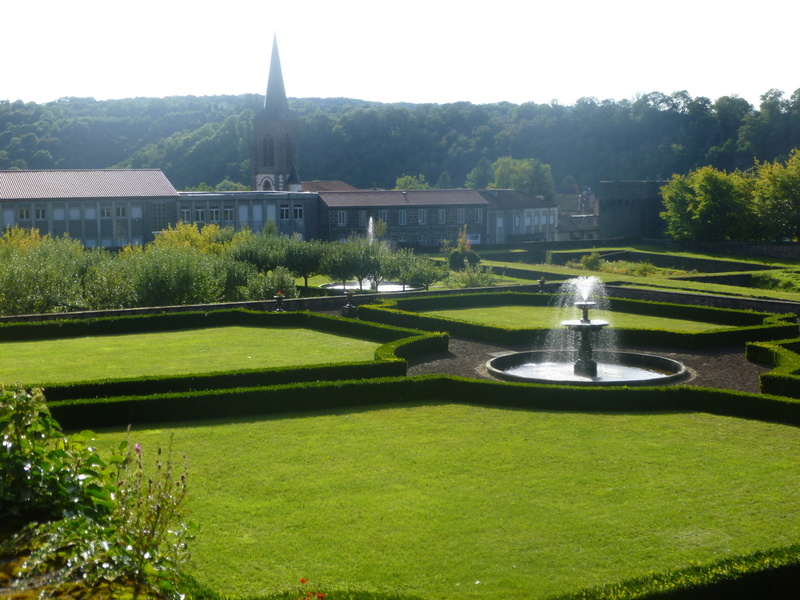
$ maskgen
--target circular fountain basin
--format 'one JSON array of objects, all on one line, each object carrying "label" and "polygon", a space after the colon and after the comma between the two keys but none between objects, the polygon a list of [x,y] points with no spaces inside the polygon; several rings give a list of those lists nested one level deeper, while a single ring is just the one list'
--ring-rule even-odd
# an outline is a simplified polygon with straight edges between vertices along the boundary
[{"label": "circular fountain basin", "polygon": [[[343,283],[326,283],[319,286],[324,289],[345,291],[348,290],[370,292],[376,291],[371,286],[369,282],[365,282],[363,290],[360,289],[357,281]],[[377,292],[385,292],[418,291],[423,288],[420,288],[393,282],[381,282],[378,286]]]},{"label": "circular fountain basin", "polygon": [[578,353],[564,352],[555,354],[551,351],[535,351],[511,353],[493,358],[486,363],[486,368],[491,375],[504,380],[552,384],[586,386],[643,385],[667,385],[688,379],[690,373],[682,363],[665,357],[629,352],[608,351],[596,350],[592,355],[597,364],[597,376],[575,375],[574,364]]}]

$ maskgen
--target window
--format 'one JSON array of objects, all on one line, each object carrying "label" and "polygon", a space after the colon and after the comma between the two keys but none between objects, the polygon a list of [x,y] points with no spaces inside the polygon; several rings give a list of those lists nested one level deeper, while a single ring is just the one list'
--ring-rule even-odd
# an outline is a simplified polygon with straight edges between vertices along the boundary
[{"label": "window", "polygon": [[220,210],[218,206],[212,206],[209,210],[209,221],[213,223],[219,223],[220,219]]},{"label": "window", "polygon": [[475,212],[475,222],[478,223],[483,223],[483,210],[482,208],[478,208]]},{"label": "window", "polygon": [[298,205],[293,206],[293,216],[295,220],[303,220],[304,216],[304,208],[302,204]]},{"label": "window", "polygon": [[427,246],[427,240],[426,236],[422,235],[421,234],[418,238],[418,246],[423,247]]},{"label": "window", "polygon": [[232,222],[234,219],[234,208],[231,206],[225,206],[223,210],[224,210],[224,220],[227,222]]},{"label": "window", "polygon": [[358,213],[358,223],[360,227],[365,227],[367,224],[367,211],[365,210],[359,210]]},{"label": "window", "polygon": [[540,217],[539,213],[536,213],[534,216],[534,226],[537,227],[540,225]]},{"label": "window", "polygon": [[446,209],[438,209],[438,224],[442,225],[446,223]]},{"label": "window", "polygon": [[549,223],[550,225],[554,225],[555,223],[555,215],[554,213],[550,213],[549,218]]},{"label": "window", "polygon": [[289,220],[290,216],[290,206],[287,204],[281,204],[280,207],[280,220],[285,221]]},{"label": "window", "polygon": [[195,210],[195,221],[199,223],[201,222],[205,222],[205,207],[196,207]]},{"label": "window", "polygon": [[166,203],[161,202],[154,204],[153,219],[153,226],[156,231],[160,231],[166,228],[167,224],[166,209]]},{"label": "window", "polygon": [[457,211],[457,220],[459,224],[465,224],[466,222],[466,210],[463,208],[459,208]]},{"label": "window", "polygon": [[81,216],[80,215],[80,210],[81,209],[73,207],[69,208],[69,219],[72,220],[76,221],[80,220]]},{"label": "window", "polygon": [[19,209],[19,220],[30,220],[30,209],[28,208],[23,208]]},{"label": "window", "polygon": [[185,223],[190,223],[191,221],[191,209],[187,207],[182,207],[180,212],[181,214],[181,221]]},{"label": "window", "polygon": [[143,207],[141,206],[133,205],[135,206],[131,206],[131,218],[135,220],[139,220],[143,218]]},{"label": "window", "polygon": [[385,223],[389,222],[388,221],[388,211],[386,210],[379,210],[378,213],[378,218]]},{"label": "window", "polygon": [[406,209],[401,209],[399,210],[398,219],[399,225],[403,226],[407,224],[407,213]]},{"label": "window", "polygon": [[111,208],[109,207],[101,207],[100,210],[100,218],[103,219],[110,219],[112,215]]},{"label": "window", "polygon": [[127,208],[125,207],[116,207],[116,218],[127,218]]},{"label": "window", "polygon": [[338,210],[340,211],[337,211],[337,226],[340,227],[345,227],[347,222],[346,217],[346,211],[342,210]]},{"label": "window", "polygon": [[419,209],[418,214],[418,223],[421,225],[425,225],[427,222],[427,210],[425,209]]},{"label": "window", "polygon": [[267,136],[263,141],[262,151],[263,155],[263,166],[270,166],[274,165],[275,161],[274,150],[274,142],[272,136]]},{"label": "window", "polygon": [[46,209],[44,208],[36,208],[35,211],[35,218],[38,220],[42,220],[46,219]]}]

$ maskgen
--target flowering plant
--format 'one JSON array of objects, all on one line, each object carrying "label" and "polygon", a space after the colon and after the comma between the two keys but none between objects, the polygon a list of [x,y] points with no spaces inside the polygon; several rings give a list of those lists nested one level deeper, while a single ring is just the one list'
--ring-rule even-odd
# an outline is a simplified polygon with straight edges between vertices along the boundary
[{"label": "flowering plant", "polygon": [[[304,590],[301,586],[300,591],[301,596],[297,600],[311,600],[315,599],[320,600],[324,600],[325,594],[320,592],[316,592],[308,590]],[[300,578],[299,582],[303,587],[309,583],[305,578]]]},{"label": "flowering plant", "polygon": [[275,294],[276,297],[280,297],[281,298],[285,297],[285,293],[282,291],[277,291]]}]

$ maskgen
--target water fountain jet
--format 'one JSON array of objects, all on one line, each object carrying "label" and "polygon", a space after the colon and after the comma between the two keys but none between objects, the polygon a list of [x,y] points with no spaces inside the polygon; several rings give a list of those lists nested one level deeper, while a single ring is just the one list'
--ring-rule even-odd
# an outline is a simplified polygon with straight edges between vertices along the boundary
[{"label": "water fountain jet", "polygon": [[581,311],[581,319],[565,319],[560,321],[560,331],[570,333],[565,339],[562,333],[548,336],[549,343],[554,346],[546,350],[510,353],[492,359],[486,363],[487,370],[493,376],[508,380],[569,385],[600,386],[609,385],[664,385],[686,379],[690,374],[682,363],[661,356],[613,350],[595,350],[593,342],[598,332],[610,329],[608,321],[590,318],[589,311],[598,307],[598,302],[589,299],[594,294],[600,294],[603,306],[606,300],[600,279],[593,277],[568,280],[560,289],[558,299],[562,307],[571,305]]}]

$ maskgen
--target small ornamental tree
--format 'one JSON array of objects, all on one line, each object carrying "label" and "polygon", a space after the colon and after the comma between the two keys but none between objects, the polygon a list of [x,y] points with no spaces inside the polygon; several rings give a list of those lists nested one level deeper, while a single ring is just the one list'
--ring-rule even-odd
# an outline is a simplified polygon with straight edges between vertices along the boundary
[{"label": "small ornamental tree", "polygon": [[480,261],[479,255],[471,249],[470,243],[467,237],[467,227],[465,224],[461,229],[457,243],[456,248],[451,251],[448,258],[448,262],[450,270],[455,271],[460,271],[468,267],[476,267]]}]

